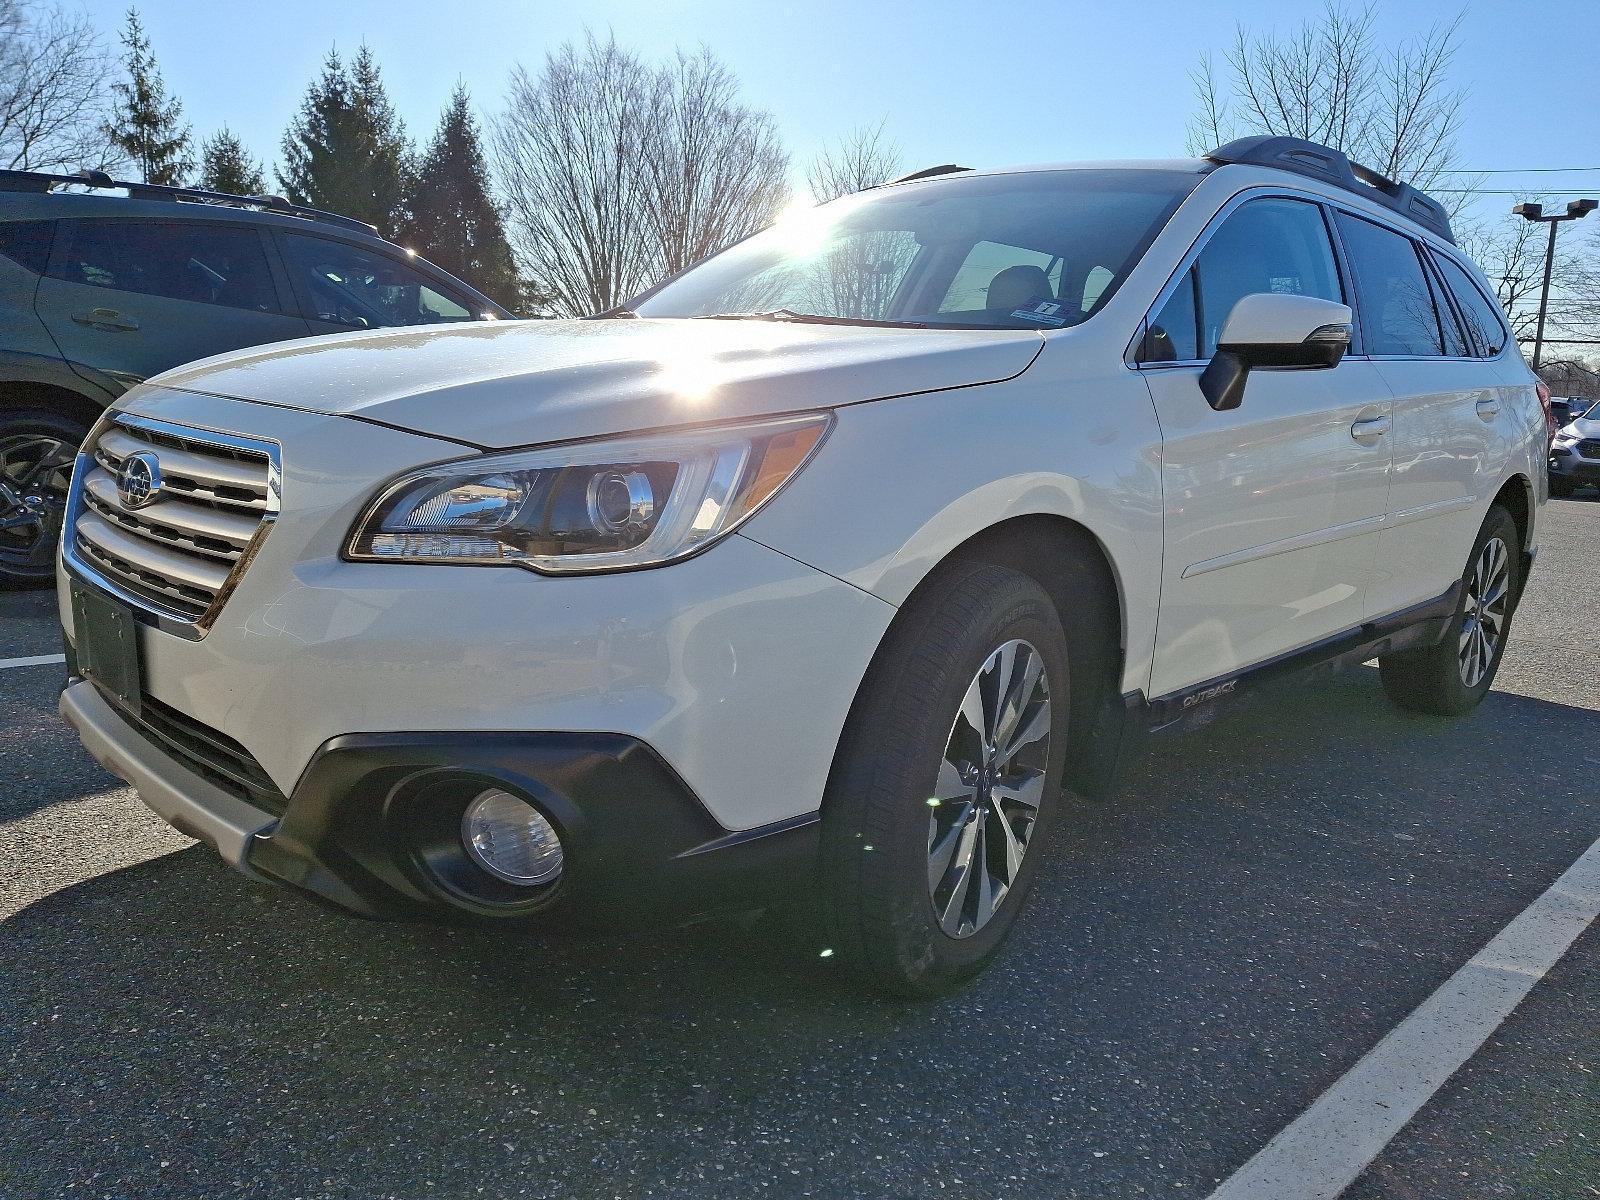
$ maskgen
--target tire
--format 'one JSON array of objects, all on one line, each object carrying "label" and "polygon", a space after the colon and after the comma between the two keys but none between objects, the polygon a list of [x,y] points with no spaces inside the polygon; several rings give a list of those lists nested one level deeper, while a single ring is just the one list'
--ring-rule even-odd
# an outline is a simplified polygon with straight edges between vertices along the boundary
[{"label": "tire", "polygon": [[1576,486],[1572,481],[1557,477],[1551,476],[1549,480],[1549,494],[1555,498],[1570,498],[1576,490]]},{"label": "tire", "polygon": [[78,449],[88,433],[87,427],[72,418],[43,409],[0,410],[0,588],[11,589],[43,586],[53,581],[55,549],[59,536],[71,468]]},{"label": "tire", "polygon": [[1511,621],[1520,592],[1520,540],[1514,520],[1502,506],[1493,505],[1473,545],[1463,577],[1461,605],[1443,638],[1436,644],[1380,658],[1380,679],[1389,698],[1400,707],[1423,713],[1456,717],[1471,711],[1488,692],[1502,658]]},{"label": "tire", "polygon": [[[981,971],[1004,942],[1022,908],[1061,808],[1071,690],[1066,636],[1050,598],[1032,578],[1009,568],[974,562],[953,568],[904,610],[869,669],[841,740],[822,809],[822,869],[825,933],[830,945],[870,989],[917,1000],[945,993]],[[1010,719],[1016,705],[1002,706],[996,723],[990,696],[1007,677],[1026,698],[1021,713]],[[963,706],[995,734],[993,749],[974,737]],[[1040,680],[1029,683],[1030,663],[1038,663]],[[963,856],[973,865],[961,874]]]}]

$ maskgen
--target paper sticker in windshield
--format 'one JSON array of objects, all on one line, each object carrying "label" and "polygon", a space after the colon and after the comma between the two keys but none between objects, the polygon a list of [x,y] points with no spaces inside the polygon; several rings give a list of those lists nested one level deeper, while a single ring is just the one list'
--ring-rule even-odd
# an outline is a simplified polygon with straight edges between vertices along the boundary
[{"label": "paper sticker in windshield", "polygon": [[1057,300],[1035,297],[1025,306],[1014,310],[1010,315],[1015,319],[1050,327],[1059,327],[1065,325],[1070,318],[1070,310],[1067,304]]}]

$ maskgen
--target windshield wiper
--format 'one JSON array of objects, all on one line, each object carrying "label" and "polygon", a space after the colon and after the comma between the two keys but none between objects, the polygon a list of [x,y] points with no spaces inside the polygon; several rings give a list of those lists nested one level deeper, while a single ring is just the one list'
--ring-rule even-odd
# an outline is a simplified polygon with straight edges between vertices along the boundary
[{"label": "windshield wiper", "polygon": [[926,324],[922,322],[896,321],[856,318],[806,313],[786,308],[761,312],[702,314],[692,319],[721,320],[755,320],[869,327],[926,328]]},{"label": "windshield wiper", "polygon": [[618,306],[594,315],[593,319],[638,319],[640,314],[624,306]]}]

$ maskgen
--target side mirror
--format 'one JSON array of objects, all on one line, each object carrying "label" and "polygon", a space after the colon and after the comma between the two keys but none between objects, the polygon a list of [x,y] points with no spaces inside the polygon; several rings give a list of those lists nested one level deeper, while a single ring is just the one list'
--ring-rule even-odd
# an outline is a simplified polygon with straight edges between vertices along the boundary
[{"label": "side mirror", "polygon": [[1298,369],[1326,369],[1338,365],[1348,348],[1352,330],[1353,311],[1346,305],[1316,297],[1273,293],[1254,293],[1241,297],[1230,312],[1219,339],[1218,349],[1198,380],[1202,391],[1213,410],[1224,411],[1239,407],[1249,372],[1255,368]]}]

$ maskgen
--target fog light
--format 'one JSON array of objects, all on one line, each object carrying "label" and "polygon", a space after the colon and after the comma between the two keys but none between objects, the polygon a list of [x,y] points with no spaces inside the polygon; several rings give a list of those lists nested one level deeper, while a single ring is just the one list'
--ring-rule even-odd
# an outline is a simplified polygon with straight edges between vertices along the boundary
[{"label": "fog light", "polygon": [[526,886],[548,883],[556,878],[562,869],[564,854],[559,838],[552,824],[532,805],[502,790],[492,789],[479,794],[467,807],[462,817],[462,841],[471,858],[493,876],[509,883]]}]

